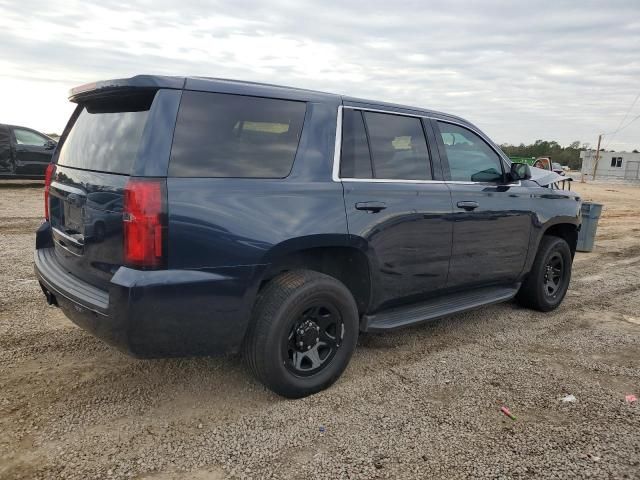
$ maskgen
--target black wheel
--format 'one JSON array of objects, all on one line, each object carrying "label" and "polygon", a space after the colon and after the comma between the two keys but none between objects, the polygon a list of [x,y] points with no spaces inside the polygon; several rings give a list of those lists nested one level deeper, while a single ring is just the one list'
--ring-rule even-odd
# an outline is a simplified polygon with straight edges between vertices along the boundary
[{"label": "black wheel", "polygon": [[518,292],[517,297],[518,302],[524,306],[542,311],[549,311],[558,307],[566,294],[570,282],[572,263],[572,258],[570,248],[564,239],[552,236],[543,236],[530,273]]},{"label": "black wheel", "polygon": [[298,270],[280,274],[265,285],[260,292],[253,309],[251,326],[244,344],[244,356],[253,374],[272,391],[289,398],[300,398],[320,391],[332,385],[345,369],[355,348],[358,334],[358,314],[355,302],[349,290],[335,278],[314,271]]}]

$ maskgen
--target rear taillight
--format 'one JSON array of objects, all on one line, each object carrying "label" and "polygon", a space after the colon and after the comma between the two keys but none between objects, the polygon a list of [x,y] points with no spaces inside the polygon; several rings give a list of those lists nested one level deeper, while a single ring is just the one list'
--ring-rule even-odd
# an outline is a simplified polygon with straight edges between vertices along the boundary
[{"label": "rear taillight", "polygon": [[45,174],[44,200],[45,220],[49,221],[49,199],[50,187],[52,179],[55,169],[55,164],[49,163],[46,169]]},{"label": "rear taillight", "polygon": [[124,260],[128,266],[147,269],[164,267],[166,258],[166,181],[162,179],[130,179],[125,187],[124,196],[123,221],[124,229]]}]

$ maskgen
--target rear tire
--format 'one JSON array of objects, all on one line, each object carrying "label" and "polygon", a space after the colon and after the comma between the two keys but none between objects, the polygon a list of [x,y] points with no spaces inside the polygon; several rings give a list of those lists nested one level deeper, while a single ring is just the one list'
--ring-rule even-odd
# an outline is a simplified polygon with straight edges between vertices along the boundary
[{"label": "rear tire", "polygon": [[346,368],[356,345],[359,329],[357,308],[353,296],[343,284],[334,278],[318,272],[306,270],[297,270],[280,274],[268,282],[260,291],[253,309],[250,329],[244,344],[244,357],[254,376],[275,393],[288,398],[301,398],[323,390],[333,384]]},{"label": "rear tire", "polygon": [[568,244],[564,239],[553,236],[543,236],[531,270],[527,278],[521,286],[516,298],[521,305],[544,312],[551,311],[560,305],[566,294],[570,282],[572,266],[572,255]]}]

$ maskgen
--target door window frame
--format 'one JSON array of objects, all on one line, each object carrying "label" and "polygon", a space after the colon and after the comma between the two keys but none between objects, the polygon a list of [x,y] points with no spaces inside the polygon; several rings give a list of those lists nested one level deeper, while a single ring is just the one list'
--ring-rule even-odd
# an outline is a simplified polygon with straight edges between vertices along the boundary
[{"label": "door window frame", "polygon": [[[521,182],[507,182],[506,172],[510,169],[510,164],[500,152],[487,140],[486,136],[476,129],[462,123],[446,119],[439,118],[425,114],[418,114],[354,105],[339,105],[337,114],[336,131],[332,175],[333,182],[401,183],[406,184],[450,184],[473,185],[504,185],[519,186]],[[427,145],[433,180],[400,179],[358,178],[340,177],[340,170],[342,143],[343,111],[346,109],[410,117],[420,118]],[[503,172],[503,182],[491,182],[457,181],[451,180],[447,156],[437,123],[438,121],[465,128],[478,136],[497,156],[500,161]],[[367,142],[370,150],[367,130]]]}]

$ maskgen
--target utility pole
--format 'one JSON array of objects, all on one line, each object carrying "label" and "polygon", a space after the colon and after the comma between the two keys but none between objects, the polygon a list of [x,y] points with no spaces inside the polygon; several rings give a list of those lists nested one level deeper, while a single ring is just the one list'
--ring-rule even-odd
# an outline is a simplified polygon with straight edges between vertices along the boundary
[{"label": "utility pole", "polygon": [[595,162],[593,170],[592,179],[593,180],[597,179],[596,178],[596,171],[598,164],[599,160],[599,156],[601,141],[604,134],[600,134],[598,138],[598,141],[597,145]]}]

